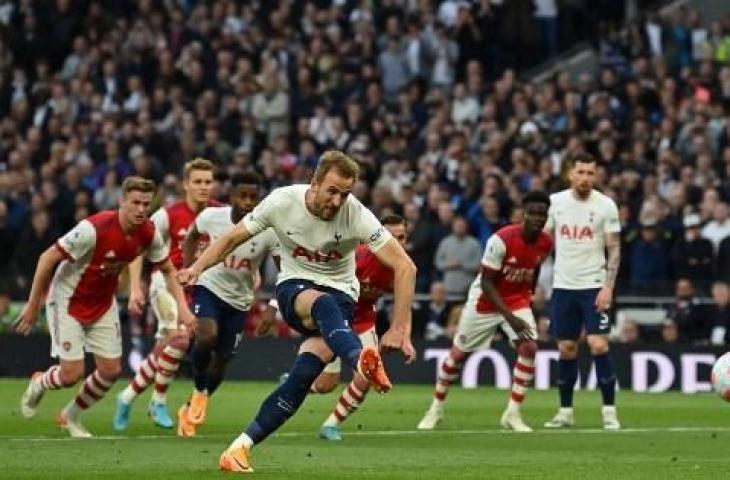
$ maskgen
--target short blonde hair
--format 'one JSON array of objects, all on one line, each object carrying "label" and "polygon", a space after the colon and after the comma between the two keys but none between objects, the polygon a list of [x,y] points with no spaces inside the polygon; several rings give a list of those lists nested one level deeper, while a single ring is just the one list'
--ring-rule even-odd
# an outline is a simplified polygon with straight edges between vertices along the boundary
[{"label": "short blonde hair", "polygon": [[156,185],[154,181],[138,176],[129,176],[123,181],[122,186],[122,190],[123,196],[130,192],[135,191],[146,193],[154,193],[156,190]]},{"label": "short blonde hair", "polygon": [[183,168],[183,179],[186,180],[190,177],[191,172],[194,170],[210,171],[213,172],[215,168],[214,164],[210,160],[200,157],[198,157],[186,163]]},{"label": "short blonde hair", "polygon": [[321,155],[314,173],[314,177],[317,182],[321,182],[330,170],[336,169],[339,174],[346,178],[357,180],[360,173],[360,168],[357,162],[343,152],[335,150],[330,150],[325,152]]}]

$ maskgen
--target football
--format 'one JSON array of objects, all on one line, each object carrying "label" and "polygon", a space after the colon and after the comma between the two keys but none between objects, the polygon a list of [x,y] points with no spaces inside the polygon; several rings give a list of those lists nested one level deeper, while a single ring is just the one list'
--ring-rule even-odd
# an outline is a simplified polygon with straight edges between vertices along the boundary
[{"label": "football", "polygon": [[730,351],[718,358],[713,367],[711,376],[711,380],[714,390],[723,398],[727,401],[730,401]]}]

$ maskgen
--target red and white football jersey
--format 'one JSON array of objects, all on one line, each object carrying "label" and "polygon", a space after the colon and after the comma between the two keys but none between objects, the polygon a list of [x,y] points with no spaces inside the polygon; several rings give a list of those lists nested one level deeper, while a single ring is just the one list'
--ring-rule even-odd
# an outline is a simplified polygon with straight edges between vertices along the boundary
[{"label": "red and white football jersey", "polygon": [[160,234],[149,219],[129,234],[123,233],[117,209],[100,212],[80,222],[71,230],[56,242],[56,248],[62,252],[65,258],[58,267],[51,285],[53,295],[69,299],[69,314],[83,324],[91,324],[100,318],[110,307],[117,289],[119,274],[123,267],[142,253],[153,263],[158,264],[167,260],[168,251]]},{"label": "red and white football jersey", "polygon": [[359,245],[356,250],[356,276],[360,283],[360,290],[359,297],[355,305],[352,328],[356,333],[361,334],[376,325],[375,304],[383,294],[393,292],[394,275],[393,270],[382,264],[366,245]]},{"label": "red and white football jersey", "polygon": [[534,244],[526,243],[523,236],[523,225],[510,225],[502,228],[492,235],[487,242],[482,260],[482,270],[473,283],[470,292],[470,299],[478,292],[478,297],[476,307],[477,312],[483,314],[496,312],[496,308],[491,303],[481,289],[481,275],[486,271],[497,272],[494,283],[498,293],[508,307],[513,311],[530,307],[533,286],[538,267],[552,250],[553,242],[550,236],[542,231]]},{"label": "red and white football jersey", "polygon": [[[165,243],[169,243],[170,259],[175,268],[179,270],[183,265],[183,261],[182,244],[186,237],[189,229],[198,214],[190,208],[186,202],[183,200],[161,208],[154,213],[151,218],[157,228],[160,232]],[[223,206],[223,204],[214,200],[210,200],[207,206],[212,207]],[[204,243],[205,236],[201,241],[201,249]]]}]

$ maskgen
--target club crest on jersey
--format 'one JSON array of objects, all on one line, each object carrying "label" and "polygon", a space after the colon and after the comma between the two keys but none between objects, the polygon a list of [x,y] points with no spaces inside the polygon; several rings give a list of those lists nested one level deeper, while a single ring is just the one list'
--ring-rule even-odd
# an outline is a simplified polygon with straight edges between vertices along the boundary
[{"label": "club crest on jersey", "polygon": [[296,258],[300,257],[310,262],[325,263],[340,260],[344,257],[336,250],[330,250],[326,252],[320,251],[311,251],[299,245],[292,251],[292,257]]},{"label": "club crest on jersey", "polygon": [[187,235],[187,229],[185,228],[182,228],[177,231],[178,238],[184,239]]},{"label": "club crest on jersey", "polygon": [[562,225],[560,229],[560,237],[565,239],[582,241],[583,240],[593,240],[593,232],[590,226],[585,225],[581,226],[577,225]]},{"label": "club crest on jersey", "polygon": [[103,261],[100,266],[100,272],[102,276],[118,275],[122,268],[124,262],[117,260],[116,253],[112,250],[110,250],[105,253]]}]

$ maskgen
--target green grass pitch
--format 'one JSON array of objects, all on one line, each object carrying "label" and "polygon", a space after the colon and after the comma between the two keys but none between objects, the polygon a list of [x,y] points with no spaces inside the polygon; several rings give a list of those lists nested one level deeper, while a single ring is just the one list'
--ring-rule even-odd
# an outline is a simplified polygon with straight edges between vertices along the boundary
[{"label": "green grass pitch", "polygon": [[[599,395],[595,392],[576,392],[576,428],[557,432],[540,429],[530,435],[499,431],[497,424],[508,393],[488,388],[468,390],[452,388],[444,420],[435,432],[418,432],[414,428],[430,401],[430,386],[397,386],[389,395],[380,397],[372,392],[361,410],[344,425],[344,440],[336,445],[316,438],[317,429],[337,398],[336,394],[310,397],[295,417],[278,432],[253,451],[254,478],[323,479],[517,479],[627,478],[644,479],[729,479],[730,405],[714,395],[650,394],[618,393],[619,413],[625,429],[619,433],[600,431]],[[37,416],[30,421],[19,416],[18,401],[26,385],[26,380],[0,380],[0,478],[107,479],[195,479],[231,477],[216,471],[219,454],[255,414],[260,401],[272,390],[273,384],[227,382],[211,400],[208,421],[195,439],[177,439],[173,432],[155,428],[144,414],[149,393],[137,401],[128,434],[120,436],[110,427],[115,395],[111,394],[83,416],[85,424],[99,438],[88,440],[69,439],[52,423],[56,413],[75,393],[76,389],[48,393]],[[523,410],[527,423],[537,428],[556,411],[556,392],[530,392]],[[170,391],[170,407],[178,407],[189,391],[191,383],[180,378]]]}]

